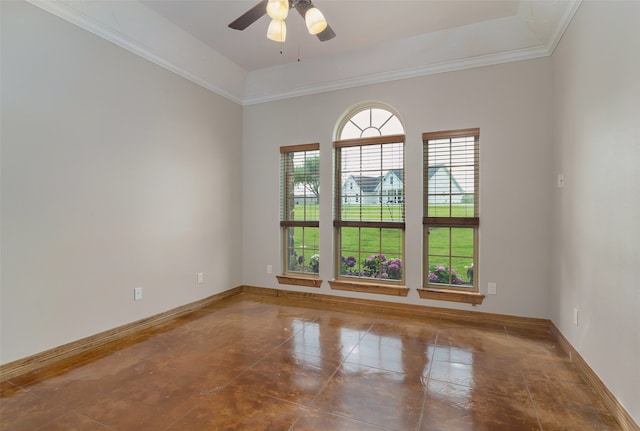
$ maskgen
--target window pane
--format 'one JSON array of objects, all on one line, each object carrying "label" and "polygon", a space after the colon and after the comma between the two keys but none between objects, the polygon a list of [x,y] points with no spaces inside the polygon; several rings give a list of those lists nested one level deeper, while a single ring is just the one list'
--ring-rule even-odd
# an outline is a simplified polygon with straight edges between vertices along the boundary
[{"label": "window pane", "polygon": [[380,128],[381,134],[382,136],[389,135],[395,135],[404,133],[404,129],[399,119],[395,116],[391,118],[390,117],[389,121]]},{"label": "window pane", "polygon": [[428,262],[428,280],[429,284],[436,284],[451,285],[451,274],[449,270],[449,261],[448,257],[442,256],[434,256],[430,255]]},{"label": "window pane", "polygon": [[319,215],[317,207],[319,195],[319,150],[310,150],[308,151],[296,151],[284,153],[283,152],[281,166],[282,171],[281,198],[282,211],[281,220],[319,220]]},{"label": "window pane", "polygon": [[382,154],[382,170],[387,171],[395,169],[401,170],[403,166],[403,144],[401,143],[384,144],[380,150]]},{"label": "window pane", "polygon": [[461,287],[473,285],[473,258],[452,258],[452,268],[454,272],[455,276],[452,284],[461,286]]},{"label": "window pane", "polygon": [[456,285],[461,287],[473,285],[474,239],[474,228],[463,228],[434,227],[429,228],[428,243],[428,272],[427,277],[429,284],[435,284]]},{"label": "window pane", "polygon": [[450,249],[450,235],[451,229],[446,227],[429,228],[428,245],[429,255],[435,255],[448,256]]},{"label": "window pane", "polygon": [[339,148],[340,154],[340,194],[341,210],[340,219],[347,221],[404,221],[404,186],[403,143],[392,143],[390,144],[368,145],[353,147]]},{"label": "window pane", "polygon": [[295,220],[319,220],[319,215],[318,202],[316,197],[305,197],[301,199],[296,199],[295,213],[296,215]]},{"label": "window pane", "polygon": [[386,110],[377,108],[373,108],[371,111],[371,126],[379,129],[385,125],[394,115]]},{"label": "window pane", "polygon": [[353,276],[367,278],[402,280],[403,268],[402,256],[403,248],[403,229],[357,228],[341,228],[341,239],[340,276]]},{"label": "window pane", "polygon": [[474,244],[473,245],[474,229],[472,228],[451,228],[451,255],[454,257],[469,257],[473,256]]},{"label": "window pane", "polygon": [[311,273],[318,273],[319,269],[319,228],[313,227],[288,227],[286,231],[289,255],[288,256],[288,272]]},{"label": "window pane", "polygon": [[360,267],[360,228],[351,228],[347,227],[341,229],[340,236],[340,247],[341,251],[340,262],[340,275],[347,276],[359,276],[361,270]]},{"label": "window pane", "polygon": [[404,234],[401,229],[381,229],[381,252],[385,259],[382,259],[381,274],[381,278],[386,279],[398,280],[402,279],[403,269],[403,240]]},{"label": "window pane", "polygon": [[369,127],[362,131],[361,137],[364,138],[369,137],[373,137],[380,136],[380,132],[377,128],[371,127]]},{"label": "window pane", "polygon": [[350,122],[356,125],[359,129],[363,130],[371,126],[370,117],[370,109],[360,111],[351,117]]},{"label": "window pane", "polygon": [[453,228],[451,231],[451,268],[455,271],[457,284],[468,285],[473,285],[474,253],[474,228]]},{"label": "window pane", "polygon": [[362,130],[355,125],[354,123],[350,122],[349,122],[343,127],[340,139],[349,139],[360,138],[361,136]]},{"label": "window pane", "polygon": [[380,229],[381,233],[381,252],[384,252],[388,258],[402,258],[403,235],[403,231],[400,229],[393,229],[387,228],[385,229]]},{"label": "window pane", "polygon": [[341,249],[343,250],[343,254],[355,254],[359,252],[360,248],[360,228],[345,227],[341,229]]},{"label": "window pane", "polygon": [[428,155],[429,161],[429,167],[432,167],[440,165],[450,165],[449,143],[449,139],[441,139],[439,140],[430,140],[429,143]]},{"label": "window pane", "polygon": [[[477,217],[478,208],[476,195],[477,173],[477,144],[474,136],[446,139],[430,139],[425,142],[425,188],[427,192],[425,204],[427,208],[424,214],[428,217]],[[447,205],[451,207],[448,211],[443,207]]]},{"label": "window pane", "polygon": [[380,136],[384,136],[404,134],[404,129],[398,117],[390,111],[380,108],[366,108],[352,115],[342,128],[339,134],[339,140]]},{"label": "window pane", "polygon": [[360,249],[362,254],[367,255],[373,255],[381,253],[381,242],[380,233],[381,229],[377,228],[358,228],[360,232]]},{"label": "window pane", "polygon": [[447,257],[434,256],[430,256],[428,275],[429,284],[439,284],[460,287],[473,287],[473,265],[464,265],[469,260],[453,259],[451,265],[448,264]]}]

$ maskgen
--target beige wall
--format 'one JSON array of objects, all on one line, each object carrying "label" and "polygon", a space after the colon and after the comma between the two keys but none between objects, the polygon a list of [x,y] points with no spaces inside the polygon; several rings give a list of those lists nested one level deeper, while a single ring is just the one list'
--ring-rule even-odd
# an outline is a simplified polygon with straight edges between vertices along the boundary
[{"label": "beige wall", "polygon": [[[243,120],[244,146],[243,280],[245,284],[420,304],[526,316],[549,317],[551,191],[554,181],[551,165],[551,77],[550,58],[544,58],[368,86],[245,107]],[[406,127],[406,215],[407,223],[405,268],[408,287],[412,289],[407,298],[332,291],[326,282],[318,289],[278,285],[274,276],[266,273],[266,264],[281,269],[279,221],[279,146],[315,142],[320,142],[321,172],[320,222],[321,238],[321,279],[332,279],[332,143],[334,127],[345,111],[355,104],[372,100],[387,103],[396,109]],[[481,226],[480,243],[480,290],[486,293],[488,281],[497,283],[498,294],[487,296],[483,305],[475,307],[449,302],[421,300],[415,289],[422,284],[422,150],[421,133],[471,127],[479,127],[481,132],[480,177]]]},{"label": "beige wall", "polygon": [[[242,111],[241,107],[27,3],[2,0],[2,82],[1,193],[2,204],[1,359],[4,363],[182,305],[241,284],[240,197]],[[132,290],[143,286],[143,299],[134,303]],[[205,284],[196,285],[196,272],[205,272]]]},{"label": "beige wall", "polygon": [[[554,171],[565,175],[565,187],[554,192],[552,293],[550,305],[553,321],[636,420],[640,424],[640,372],[638,368],[640,353],[640,50],[640,28],[637,23],[640,12],[640,2],[583,2],[553,56],[554,126]],[[578,308],[578,326],[573,323],[573,309]]]}]

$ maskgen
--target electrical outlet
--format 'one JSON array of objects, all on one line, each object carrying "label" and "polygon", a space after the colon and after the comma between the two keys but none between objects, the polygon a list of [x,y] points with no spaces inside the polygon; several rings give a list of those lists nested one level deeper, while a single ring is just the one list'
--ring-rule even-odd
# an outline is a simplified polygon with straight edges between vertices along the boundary
[{"label": "electrical outlet", "polygon": [[497,294],[497,287],[496,283],[491,282],[489,283],[488,284],[488,294]]},{"label": "electrical outlet", "polygon": [[273,269],[272,265],[266,265],[266,270],[267,274],[272,274],[273,270]]},{"label": "electrical outlet", "polygon": [[557,187],[559,188],[563,188],[565,183],[564,175],[563,173],[559,173],[557,176]]},{"label": "electrical outlet", "polygon": [[579,316],[579,310],[576,306],[574,309],[573,316],[573,322],[575,326],[578,326],[579,322],[578,318]]},{"label": "electrical outlet", "polygon": [[201,284],[204,283],[204,273],[202,272],[198,272],[197,275],[197,284]]},{"label": "electrical outlet", "polygon": [[142,299],[142,287],[138,287],[134,288],[134,300],[137,301]]}]

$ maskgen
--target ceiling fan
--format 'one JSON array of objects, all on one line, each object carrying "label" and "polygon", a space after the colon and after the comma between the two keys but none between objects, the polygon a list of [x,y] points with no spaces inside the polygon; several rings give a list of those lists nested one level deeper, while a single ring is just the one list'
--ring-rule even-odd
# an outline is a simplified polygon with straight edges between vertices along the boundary
[{"label": "ceiling fan", "polygon": [[311,0],[262,0],[227,26],[233,29],[240,30],[244,30],[264,15],[268,14],[272,19],[267,32],[267,38],[280,42],[284,42],[286,38],[286,25],[284,21],[288,14],[289,8],[295,8],[305,21],[310,34],[316,35],[320,41],[327,41],[335,37],[335,33],[327,23],[322,14],[313,4]]}]

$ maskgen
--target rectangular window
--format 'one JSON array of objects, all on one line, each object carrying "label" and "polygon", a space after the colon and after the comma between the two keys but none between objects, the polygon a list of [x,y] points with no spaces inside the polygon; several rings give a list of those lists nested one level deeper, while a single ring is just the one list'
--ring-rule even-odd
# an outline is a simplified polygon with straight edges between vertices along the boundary
[{"label": "rectangular window", "polygon": [[[319,234],[319,143],[302,145],[281,147],[281,211],[280,224],[282,232],[283,253],[283,275],[291,277],[318,277],[320,261]],[[280,283],[293,284],[285,281],[279,277]]]},{"label": "rectangular window", "polygon": [[423,226],[425,251],[424,256],[424,274],[423,287],[428,288],[478,292],[477,276],[478,270],[477,258],[479,218],[479,129],[458,130],[423,134],[424,176],[423,198],[424,208]]},{"label": "rectangular window", "polygon": [[334,223],[336,238],[336,283],[331,287],[344,286],[340,281],[345,282],[385,283],[399,285],[404,285],[404,233],[405,229],[404,188],[404,134],[376,137],[351,139],[334,142],[335,160]]}]

